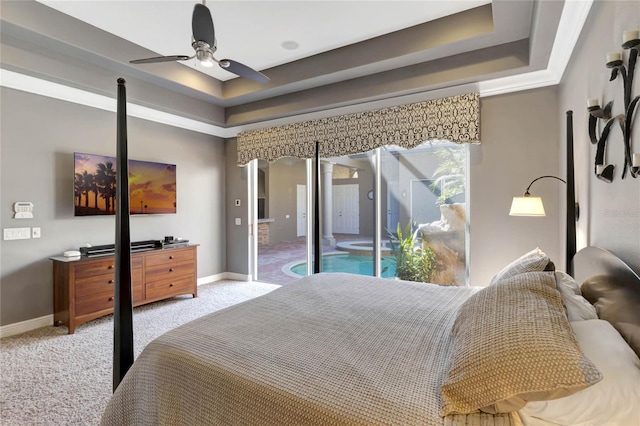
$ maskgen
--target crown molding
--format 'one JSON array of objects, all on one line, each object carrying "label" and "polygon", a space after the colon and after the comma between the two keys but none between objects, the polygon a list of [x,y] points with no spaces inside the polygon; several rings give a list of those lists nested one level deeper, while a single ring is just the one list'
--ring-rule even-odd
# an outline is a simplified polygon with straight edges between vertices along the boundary
[{"label": "crown molding", "polygon": [[485,97],[559,84],[572,54],[594,0],[565,0],[556,35],[546,70],[537,71],[480,82],[478,84],[480,96]]},{"label": "crown molding", "polygon": [[[112,112],[117,112],[117,100],[113,98],[27,75],[5,69],[0,69],[0,86],[31,93],[64,101]],[[127,101],[127,115],[129,116],[210,135],[225,138],[233,137],[236,133],[229,129],[147,107]]]}]

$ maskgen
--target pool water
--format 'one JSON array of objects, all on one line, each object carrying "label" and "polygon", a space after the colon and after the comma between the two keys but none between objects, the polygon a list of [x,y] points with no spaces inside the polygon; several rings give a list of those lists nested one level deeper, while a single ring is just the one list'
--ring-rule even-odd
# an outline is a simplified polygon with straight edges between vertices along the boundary
[{"label": "pool water", "polygon": [[[347,254],[340,254],[336,255],[327,255],[322,257],[322,272],[343,272],[355,274],[373,276],[373,257],[369,256],[363,256]],[[388,278],[395,277],[395,260],[393,256],[384,256],[381,260],[382,278]],[[292,272],[302,276],[306,276],[306,261],[291,267]]]}]

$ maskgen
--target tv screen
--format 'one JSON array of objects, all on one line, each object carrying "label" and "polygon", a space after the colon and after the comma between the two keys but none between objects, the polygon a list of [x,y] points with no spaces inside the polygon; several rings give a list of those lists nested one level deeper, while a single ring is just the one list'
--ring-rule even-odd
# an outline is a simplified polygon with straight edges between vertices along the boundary
[{"label": "tv screen", "polygon": [[[81,153],[74,153],[74,194],[75,216],[108,215],[115,214],[116,176],[116,158],[107,156]],[[176,165],[136,160],[129,159],[129,168],[130,214],[167,214],[176,213]]]}]

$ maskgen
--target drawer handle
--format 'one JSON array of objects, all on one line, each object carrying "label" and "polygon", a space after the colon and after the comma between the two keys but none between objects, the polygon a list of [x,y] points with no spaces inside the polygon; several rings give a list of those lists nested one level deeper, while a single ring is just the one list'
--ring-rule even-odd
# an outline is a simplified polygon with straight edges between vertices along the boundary
[{"label": "drawer handle", "polygon": [[110,296],[108,300],[110,301],[114,301],[114,297],[112,296],[111,298]]},{"label": "drawer handle", "polygon": [[108,284],[113,284],[114,282],[114,280],[110,280],[109,279]]},{"label": "drawer handle", "polygon": [[174,270],[175,269],[171,268],[170,267],[169,272],[173,272]]},{"label": "drawer handle", "polygon": [[109,264],[108,269],[113,269],[114,267],[114,265],[110,265]]},{"label": "drawer handle", "polygon": [[169,286],[169,287],[173,287],[174,285],[174,283],[170,283]]},{"label": "drawer handle", "polygon": [[170,254],[169,259],[173,259],[173,256],[171,255]]}]

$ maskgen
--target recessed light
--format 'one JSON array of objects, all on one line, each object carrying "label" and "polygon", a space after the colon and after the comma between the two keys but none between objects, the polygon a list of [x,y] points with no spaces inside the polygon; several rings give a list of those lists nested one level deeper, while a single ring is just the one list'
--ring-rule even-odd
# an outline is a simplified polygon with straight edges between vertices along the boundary
[{"label": "recessed light", "polygon": [[297,42],[293,41],[284,41],[281,45],[284,49],[289,50],[296,50],[299,46],[299,44]]}]

